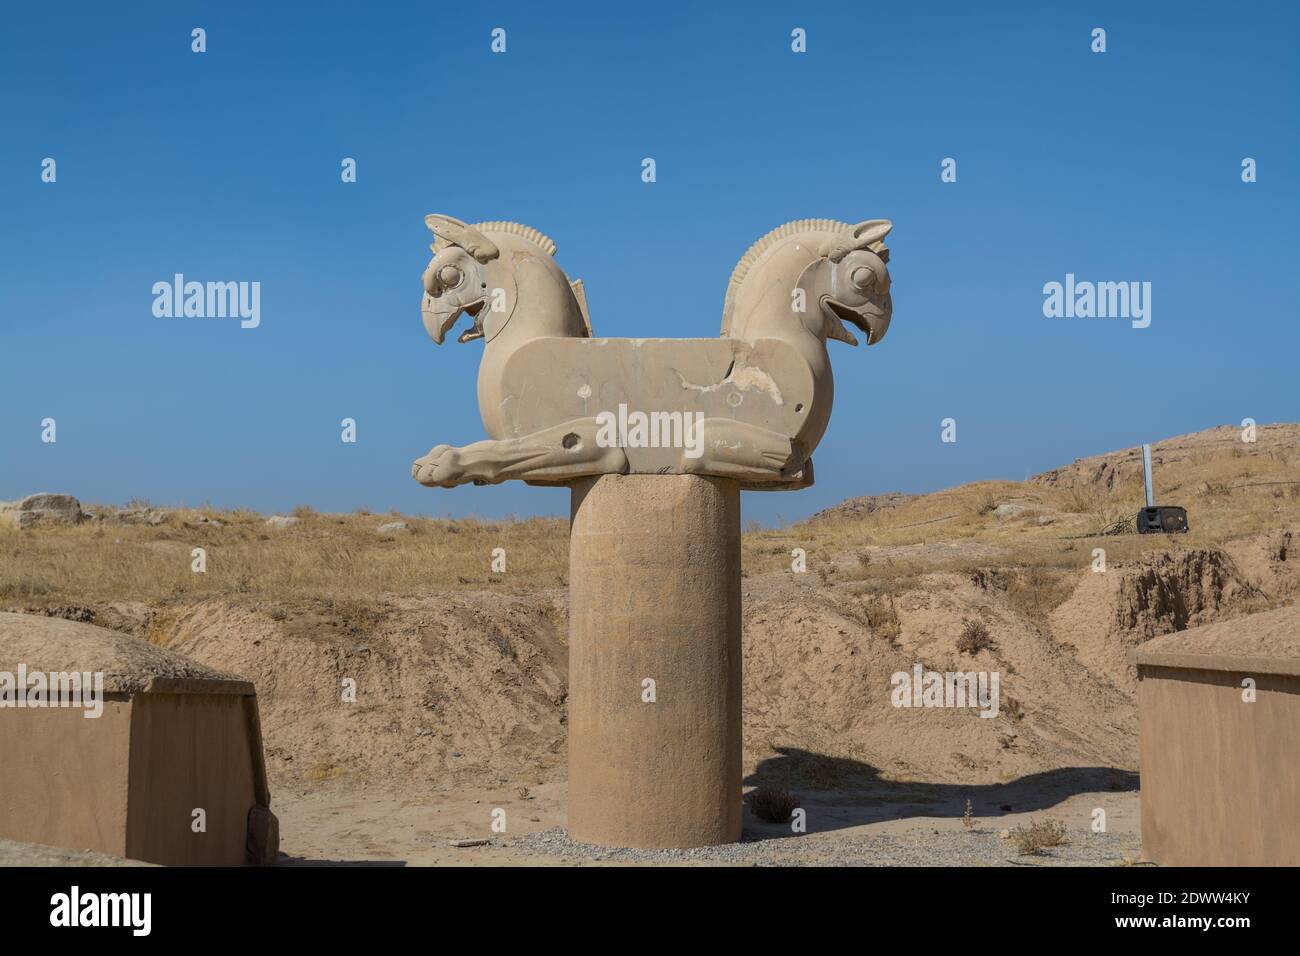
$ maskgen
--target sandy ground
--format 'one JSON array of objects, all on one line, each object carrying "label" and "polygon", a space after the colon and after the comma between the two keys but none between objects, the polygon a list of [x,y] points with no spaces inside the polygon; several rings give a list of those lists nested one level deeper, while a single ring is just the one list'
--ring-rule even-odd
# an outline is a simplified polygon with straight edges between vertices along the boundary
[{"label": "sandy ground", "polygon": [[[563,837],[565,792],[563,783],[526,788],[504,785],[419,795],[397,793],[378,787],[321,786],[301,789],[281,788],[273,794],[273,806],[281,821],[282,865],[473,866],[612,865],[1126,865],[1140,858],[1139,799],[1136,790],[1086,789],[1103,781],[1096,771],[1079,771],[1005,786],[972,799],[972,827],[964,824],[965,788],[921,788],[906,793],[874,791],[807,791],[802,794],[808,832],[794,836],[787,825],[766,824],[745,813],[745,837],[739,845],[691,851],[629,851],[572,844]],[[1022,857],[1001,833],[1036,819],[1059,819],[1069,828],[1071,844]],[[1090,832],[1095,809],[1106,811],[1106,833]],[[492,813],[505,810],[506,833],[492,832]],[[486,844],[456,848],[453,841],[488,840]],[[1132,787],[1128,778],[1112,786]]]}]

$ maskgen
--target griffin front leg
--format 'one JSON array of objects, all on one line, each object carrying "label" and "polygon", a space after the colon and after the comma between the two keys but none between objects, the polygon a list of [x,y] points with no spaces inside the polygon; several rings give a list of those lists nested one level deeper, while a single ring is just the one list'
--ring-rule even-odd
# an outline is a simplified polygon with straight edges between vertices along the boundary
[{"label": "griffin front leg", "polygon": [[627,473],[628,461],[622,449],[615,447],[601,447],[596,440],[598,427],[595,418],[578,420],[549,428],[517,439],[487,440],[460,447],[440,445],[412,464],[412,477],[425,486],[452,487],[466,483],[493,484],[512,479],[555,481],[600,474]]},{"label": "griffin front leg", "polygon": [[788,435],[755,425],[724,418],[707,418],[701,422],[702,437],[698,438],[700,451],[698,458],[683,454],[681,469],[684,473],[703,474],[753,481],[795,480],[808,456],[807,451]]}]

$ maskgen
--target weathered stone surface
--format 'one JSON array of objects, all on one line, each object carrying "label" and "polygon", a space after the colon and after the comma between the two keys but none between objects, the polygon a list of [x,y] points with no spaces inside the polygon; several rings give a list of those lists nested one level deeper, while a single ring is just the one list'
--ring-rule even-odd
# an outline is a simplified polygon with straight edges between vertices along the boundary
[{"label": "weathered stone surface", "polygon": [[78,524],[86,517],[77,498],[67,494],[39,493],[24,498],[19,501],[0,505],[0,512],[18,527],[26,529],[41,524]]},{"label": "weathered stone surface", "polygon": [[142,525],[155,527],[165,523],[168,519],[168,513],[164,510],[149,508],[129,508],[127,509],[119,509],[111,515],[110,519],[113,523],[129,525]]},{"label": "weathered stone surface", "polygon": [[588,478],[573,487],[570,545],[569,835],[584,842],[631,847],[688,847],[732,842],[740,837],[742,788],[739,488],[735,481],[710,477],[629,475]]},{"label": "weathered stone surface", "polygon": [[429,486],[494,483],[511,479],[554,485],[597,474],[696,474],[732,478],[746,488],[783,489],[811,484],[811,456],[829,422],[832,394],[827,340],[858,344],[845,322],[867,333],[869,345],[883,338],[893,312],[884,238],[893,226],[887,221],[798,220],[777,228],[757,241],[740,260],[728,284],[720,339],[594,339],[581,285],[570,281],[554,260],[555,244],[535,229],[510,222],[469,224],[436,214],[425,219],[437,238],[424,278],[423,318],[428,332],[438,344],[463,314],[474,320],[459,341],[485,340],[478,381],[478,405],[489,439],[462,447],[438,445],[412,465],[413,478]]},{"label": "weathered stone surface", "polygon": [[300,523],[300,519],[294,516],[274,515],[265,520],[265,526],[277,529],[282,529],[294,526]]},{"label": "weathered stone surface", "polygon": [[377,534],[385,535],[406,532],[409,530],[406,522],[400,521],[395,521],[382,524],[375,529]]}]

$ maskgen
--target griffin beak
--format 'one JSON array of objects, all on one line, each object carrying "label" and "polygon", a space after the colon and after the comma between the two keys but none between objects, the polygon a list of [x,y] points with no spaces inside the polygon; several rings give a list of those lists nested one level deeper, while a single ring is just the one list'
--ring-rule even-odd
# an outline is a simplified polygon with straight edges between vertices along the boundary
[{"label": "griffin beak", "polygon": [[426,331],[437,345],[443,344],[446,334],[455,324],[462,314],[469,314],[474,320],[473,326],[463,332],[457,341],[462,343],[483,337],[482,314],[486,299],[481,298],[473,302],[448,308],[439,306],[436,300],[426,293],[422,302],[422,319]]},{"label": "griffin beak", "polygon": [[863,329],[863,319],[856,311],[826,295],[822,300],[823,313],[826,318],[827,331],[825,336],[829,340],[837,340],[856,347],[858,340],[844,325],[845,319]]},{"label": "griffin beak", "polygon": [[[867,334],[867,345],[874,345],[883,338],[890,324],[890,315],[888,311],[882,311],[870,305],[860,310],[852,308],[828,296],[822,298],[823,311],[827,321],[827,339],[832,339],[856,346],[858,341],[845,325],[846,320]],[[888,297],[885,305],[888,309]]]}]

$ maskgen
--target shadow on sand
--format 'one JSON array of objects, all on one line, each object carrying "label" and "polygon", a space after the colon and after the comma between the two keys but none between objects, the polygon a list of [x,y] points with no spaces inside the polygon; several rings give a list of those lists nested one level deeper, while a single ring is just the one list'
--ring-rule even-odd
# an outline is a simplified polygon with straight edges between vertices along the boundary
[{"label": "shadow on sand", "polygon": [[[801,805],[807,809],[807,833],[829,831],[885,821],[925,817],[958,818],[964,815],[969,799],[974,817],[982,819],[1045,810],[1076,794],[1095,792],[1132,792],[1138,790],[1138,773],[1128,770],[1104,767],[1067,767],[1029,775],[1011,781],[989,784],[932,783],[883,779],[877,767],[855,760],[818,754],[796,748],[777,748],[778,756],[763,760],[744,781],[747,786],[787,790],[801,797]],[[790,836],[789,824],[770,824],[753,817],[746,802],[744,817],[747,839]]]}]

